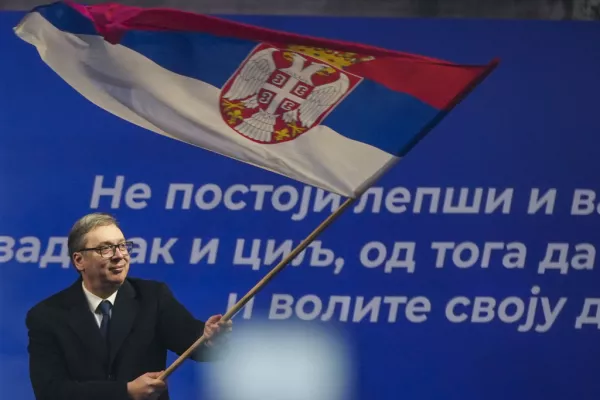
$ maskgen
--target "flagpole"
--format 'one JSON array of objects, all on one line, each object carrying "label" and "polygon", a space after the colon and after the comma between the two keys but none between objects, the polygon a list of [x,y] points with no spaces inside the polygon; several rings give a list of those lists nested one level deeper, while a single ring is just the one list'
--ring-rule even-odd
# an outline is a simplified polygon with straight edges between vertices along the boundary
[{"label": "flagpole", "polygon": [[[277,265],[256,284],[253,288],[224,314],[220,321],[225,323],[229,320],[238,312],[261,290],[280,272],[320,234],[336,220],[360,195],[346,199],[342,205],[330,215]],[[200,346],[206,342],[204,335],[202,335],[161,374],[157,379],[164,380],[171,374]]]},{"label": "flagpole", "polygon": [[[396,159],[389,162],[381,168],[379,172],[372,177],[368,182],[364,182],[361,188],[357,190],[354,197],[347,198],[343,204],[328,217],[286,257],[252,288],[248,293],[226,312],[220,321],[227,322],[239,311],[261,290],[319,235],[337,219],[354,201],[362,196],[370,186],[371,186],[400,160]],[[467,86],[450,101],[442,112],[421,130],[420,134],[415,137],[411,142],[407,144],[403,150],[402,154],[406,154],[449,113],[453,109],[498,66],[500,60],[494,59],[489,63],[487,68]],[[158,379],[164,380],[171,374],[201,345],[207,340],[203,335],[198,339],[160,375]]]}]

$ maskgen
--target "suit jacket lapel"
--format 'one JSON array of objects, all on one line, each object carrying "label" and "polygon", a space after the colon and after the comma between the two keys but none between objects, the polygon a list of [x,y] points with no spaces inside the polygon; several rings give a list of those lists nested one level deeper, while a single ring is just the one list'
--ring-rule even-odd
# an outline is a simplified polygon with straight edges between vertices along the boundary
[{"label": "suit jacket lapel", "polygon": [[119,290],[115,300],[115,304],[112,310],[112,314],[109,329],[109,348],[110,346],[109,366],[113,362],[127,336],[128,336],[134,324],[138,311],[139,305],[136,296],[136,292],[130,283],[126,280]]},{"label": "suit jacket lapel", "polygon": [[101,334],[94,316],[89,307],[81,286],[82,282],[80,278],[70,287],[67,297],[67,303],[70,309],[69,322],[70,326],[83,342],[90,350],[94,354],[103,362],[106,360],[106,354],[107,350],[105,341]]}]

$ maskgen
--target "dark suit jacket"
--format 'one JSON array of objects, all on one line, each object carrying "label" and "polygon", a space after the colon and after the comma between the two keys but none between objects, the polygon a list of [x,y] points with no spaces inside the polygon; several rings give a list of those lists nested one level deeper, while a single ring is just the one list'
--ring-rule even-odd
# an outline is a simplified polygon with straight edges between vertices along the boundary
[{"label": "dark suit jacket", "polygon": [[[35,396],[39,400],[129,400],[126,384],[147,372],[166,370],[167,349],[181,355],[203,334],[204,323],[196,319],[175,299],[167,286],[163,283],[147,280],[128,278],[119,290],[113,307],[109,333],[110,343],[108,350],[83,292],[80,279],[66,289],[38,303],[27,313],[26,322],[29,334],[29,350],[30,377]],[[202,346],[190,358],[199,361],[208,361],[208,349]],[[159,399],[164,400],[169,399],[167,390]]]}]

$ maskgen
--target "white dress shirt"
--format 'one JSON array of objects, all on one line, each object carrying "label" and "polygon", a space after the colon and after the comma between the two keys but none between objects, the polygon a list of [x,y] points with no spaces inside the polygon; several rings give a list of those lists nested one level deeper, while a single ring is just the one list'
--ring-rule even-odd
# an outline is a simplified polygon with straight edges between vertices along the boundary
[{"label": "white dress shirt", "polygon": [[[89,291],[82,282],[83,291],[87,299],[90,310],[94,315],[97,323],[99,328],[100,327],[102,316],[101,312],[96,311],[99,305],[104,299],[100,298]],[[114,305],[116,296],[118,291],[117,291],[106,299],[110,302],[113,307]],[[112,317],[112,308],[110,313]]]}]

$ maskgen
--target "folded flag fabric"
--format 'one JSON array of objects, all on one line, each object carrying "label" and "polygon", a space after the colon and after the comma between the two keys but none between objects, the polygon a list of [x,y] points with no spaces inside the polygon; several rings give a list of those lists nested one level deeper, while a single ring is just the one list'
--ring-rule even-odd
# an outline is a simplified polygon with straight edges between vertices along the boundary
[{"label": "folded flag fabric", "polygon": [[345,196],[356,197],[398,161],[445,115],[496,66],[496,60],[484,65],[461,65],[427,57],[358,44],[305,36],[262,28],[214,17],[170,9],[132,7],[113,3],[88,6],[67,2],[57,2],[35,8],[24,17],[14,31],[20,38],[36,47],[42,60],[65,81],[89,101],[123,119],[154,132],[288,177]]}]

